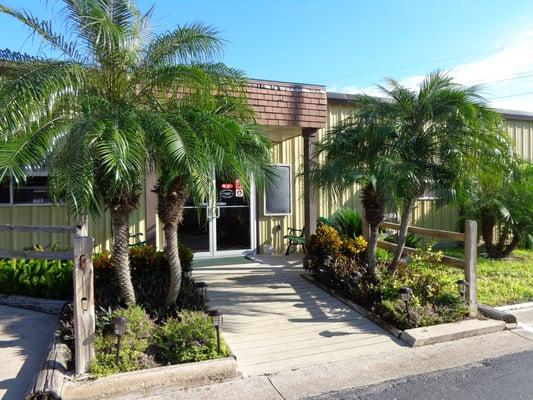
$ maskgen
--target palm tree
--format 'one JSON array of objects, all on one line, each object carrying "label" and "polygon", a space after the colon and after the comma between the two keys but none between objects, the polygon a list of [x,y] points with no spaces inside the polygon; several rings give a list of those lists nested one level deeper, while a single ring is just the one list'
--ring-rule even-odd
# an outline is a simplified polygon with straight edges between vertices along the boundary
[{"label": "palm tree", "polygon": [[376,270],[376,254],[379,231],[379,226],[383,221],[388,200],[393,198],[393,179],[395,160],[390,155],[394,155],[393,150],[394,126],[388,126],[388,120],[382,117],[387,107],[382,103],[369,96],[362,95],[354,103],[358,110],[357,114],[342,121],[328,131],[323,141],[317,144],[316,152],[314,156],[318,159],[324,158],[321,163],[317,163],[312,171],[312,178],[316,185],[325,193],[331,192],[335,195],[339,195],[355,184],[360,184],[363,188],[362,193],[363,215],[369,225],[368,258],[368,272],[374,277]]},{"label": "palm tree", "polygon": [[442,72],[438,71],[427,76],[422,82],[418,91],[411,91],[392,79],[388,80],[388,88],[380,87],[385,97],[381,98],[363,95],[354,101],[354,115],[335,126],[318,149],[317,156],[325,154],[324,162],[315,170],[315,178],[320,186],[327,190],[334,189],[338,194],[358,182],[363,185],[362,197],[364,213],[370,227],[370,235],[368,257],[370,271],[375,270],[375,253],[379,225],[382,221],[386,206],[400,209],[401,218],[396,251],[390,267],[396,268],[404,248],[413,208],[417,199],[427,191],[434,191],[439,199],[439,206],[451,200],[462,183],[472,178],[474,172],[484,166],[479,164],[479,156],[506,147],[507,140],[501,129],[499,117],[486,107],[476,88],[466,88],[454,83],[452,79]]},{"label": "palm tree", "polygon": [[388,87],[380,87],[387,100],[375,99],[385,111],[384,118],[388,120],[387,126],[394,126],[395,158],[400,161],[395,179],[396,186],[393,192],[400,207],[401,218],[396,251],[391,264],[392,269],[396,268],[404,248],[413,209],[418,198],[426,192],[434,192],[440,206],[454,199],[458,185],[463,181],[472,179],[476,170],[487,167],[487,164],[480,165],[479,160],[484,154],[491,154],[497,149],[506,150],[507,143],[498,114],[487,108],[476,87],[465,87],[455,83],[451,77],[440,71],[425,76],[417,91],[412,91],[393,80],[388,80]]},{"label": "palm tree", "polygon": [[[128,251],[129,216],[136,207],[142,188],[143,177],[149,164],[151,146],[161,139],[160,126],[173,126],[172,115],[163,113],[160,102],[169,97],[180,99],[185,94],[207,94],[216,83],[222,85],[225,80],[224,67],[208,62],[220,54],[223,43],[215,29],[200,24],[186,25],[156,36],[149,27],[153,8],[142,14],[132,0],[63,0],[67,36],[56,32],[51,21],[42,21],[24,10],[17,10],[0,3],[0,12],[12,16],[26,26],[44,42],[55,58],[29,56],[11,51],[0,51],[0,62],[5,66],[0,87],[0,137],[3,143],[0,152],[0,180],[8,173],[17,181],[23,181],[31,169],[46,164],[49,170],[53,195],[66,201],[73,213],[83,220],[88,213],[98,215],[104,208],[110,210],[113,226],[113,250],[122,297],[126,304],[135,304],[135,295],[130,277]],[[175,151],[177,159],[182,152],[179,143],[172,142],[173,136],[167,135],[169,152]]]},{"label": "palm tree", "polygon": [[[156,163],[159,173],[159,177],[155,190],[158,197],[158,215],[164,226],[165,248],[170,267],[170,289],[167,296],[167,306],[173,305],[179,293],[182,275],[178,249],[178,228],[183,216],[185,202],[191,197],[197,204],[214,195],[215,189],[212,184],[213,170],[223,177],[232,178],[239,177],[245,191],[249,194],[252,187],[252,179],[261,186],[271,175],[269,164],[269,142],[258,130],[254,123],[252,111],[248,105],[244,90],[245,82],[238,72],[228,70],[223,85],[210,93],[217,93],[211,97],[208,92],[198,96],[188,96],[177,104],[172,100],[166,103],[163,112],[168,114],[168,125],[160,127],[161,136],[155,147],[154,159],[160,160]],[[165,144],[170,136],[173,143],[179,143],[179,150]]]}]

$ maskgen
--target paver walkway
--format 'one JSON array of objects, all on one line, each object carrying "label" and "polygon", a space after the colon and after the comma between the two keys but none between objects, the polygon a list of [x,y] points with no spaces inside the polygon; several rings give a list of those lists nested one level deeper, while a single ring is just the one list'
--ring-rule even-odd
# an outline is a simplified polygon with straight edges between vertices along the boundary
[{"label": "paver walkway", "polygon": [[4,400],[23,400],[30,389],[36,374],[44,358],[49,345],[52,339],[52,333],[55,328],[57,320],[54,316],[37,312],[0,305],[0,398]]},{"label": "paver walkway", "polygon": [[401,346],[399,342],[373,323],[314,285],[301,278],[302,269],[300,260],[281,257],[264,257],[264,263],[203,267],[195,269],[195,279],[208,282],[208,293],[211,307],[223,309],[224,315],[223,336],[236,356],[240,371],[246,376],[266,374],[328,362],[355,358],[360,356],[390,351]]}]

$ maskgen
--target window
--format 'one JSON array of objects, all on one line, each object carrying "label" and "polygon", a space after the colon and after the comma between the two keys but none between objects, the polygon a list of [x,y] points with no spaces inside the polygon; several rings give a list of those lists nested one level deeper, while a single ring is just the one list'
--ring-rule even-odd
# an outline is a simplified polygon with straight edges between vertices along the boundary
[{"label": "window", "polygon": [[25,182],[18,185],[11,179],[9,178],[0,184],[0,205],[24,205],[51,204],[51,201],[48,190],[48,177],[43,174],[39,174],[39,175],[28,177]]},{"label": "window", "polygon": [[5,178],[4,180],[0,181],[0,204],[9,204],[11,201],[10,180],[9,178]]},{"label": "window", "polygon": [[13,204],[39,204],[50,203],[50,199],[48,193],[48,176],[33,176],[35,177],[30,177],[22,184],[13,188]]},{"label": "window", "polygon": [[264,206],[264,216],[289,215],[292,211],[292,197],[291,166],[289,165],[279,164],[273,166],[277,173],[276,179],[265,187]]}]

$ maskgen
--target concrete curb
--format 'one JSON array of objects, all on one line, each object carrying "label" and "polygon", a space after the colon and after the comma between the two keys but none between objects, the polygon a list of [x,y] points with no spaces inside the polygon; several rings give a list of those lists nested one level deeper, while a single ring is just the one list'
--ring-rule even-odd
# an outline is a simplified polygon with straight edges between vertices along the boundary
[{"label": "concrete curb", "polygon": [[457,340],[470,337],[502,331],[506,329],[506,324],[504,321],[471,319],[461,321],[411,329],[404,330],[399,337],[411,347],[416,347]]},{"label": "concrete curb", "polygon": [[219,382],[238,377],[236,358],[232,356],[224,358],[141,370],[117,374],[92,380],[66,382],[62,393],[65,400],[92,400],[113,398],[115,400],[124,400],[142,398],[166,393],[173,391]]},{"label": "concrete curb", "polygon": [[409,329],[402,331],[386,322],[376,315],[349,300],[345,299],[343,296],[314,279],[312,275],[308,273],[302,273],[301,276],[306,280],[314,284],[354,310],[363,315],[376,324],[411,347],[417,347],[426,345],[446,342],[505,330],[507,325],[505,321],[486,320],[474,319],[425,327]]},{"label": "concrete curb", "polygon": [[15,295],[6,295],[0,294],[0,304],[11,307],[27,309],[33,311],[54,315],[59,315],[63,307],[67,302],[67,300],[56,300],[23,296]]}]

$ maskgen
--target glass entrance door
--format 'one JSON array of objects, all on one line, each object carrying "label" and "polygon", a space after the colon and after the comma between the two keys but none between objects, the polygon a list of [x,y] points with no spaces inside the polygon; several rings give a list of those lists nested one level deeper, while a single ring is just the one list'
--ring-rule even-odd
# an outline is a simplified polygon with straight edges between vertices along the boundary
[{"label": "glass entrance door", "polygon": [[[247,254],[255,248],[256,239],[255,234],[255,195],[245,194],[238,179],[229,180],[217,177],[212,181],[215,188],[215,195],[206,202],[198,205],[189,200],[185,208],[184,217],[179,229],[180,240],[186,246],[192,249],[197,258],[233,256]],[[253,187],[251,192],[255,193]]]}]

